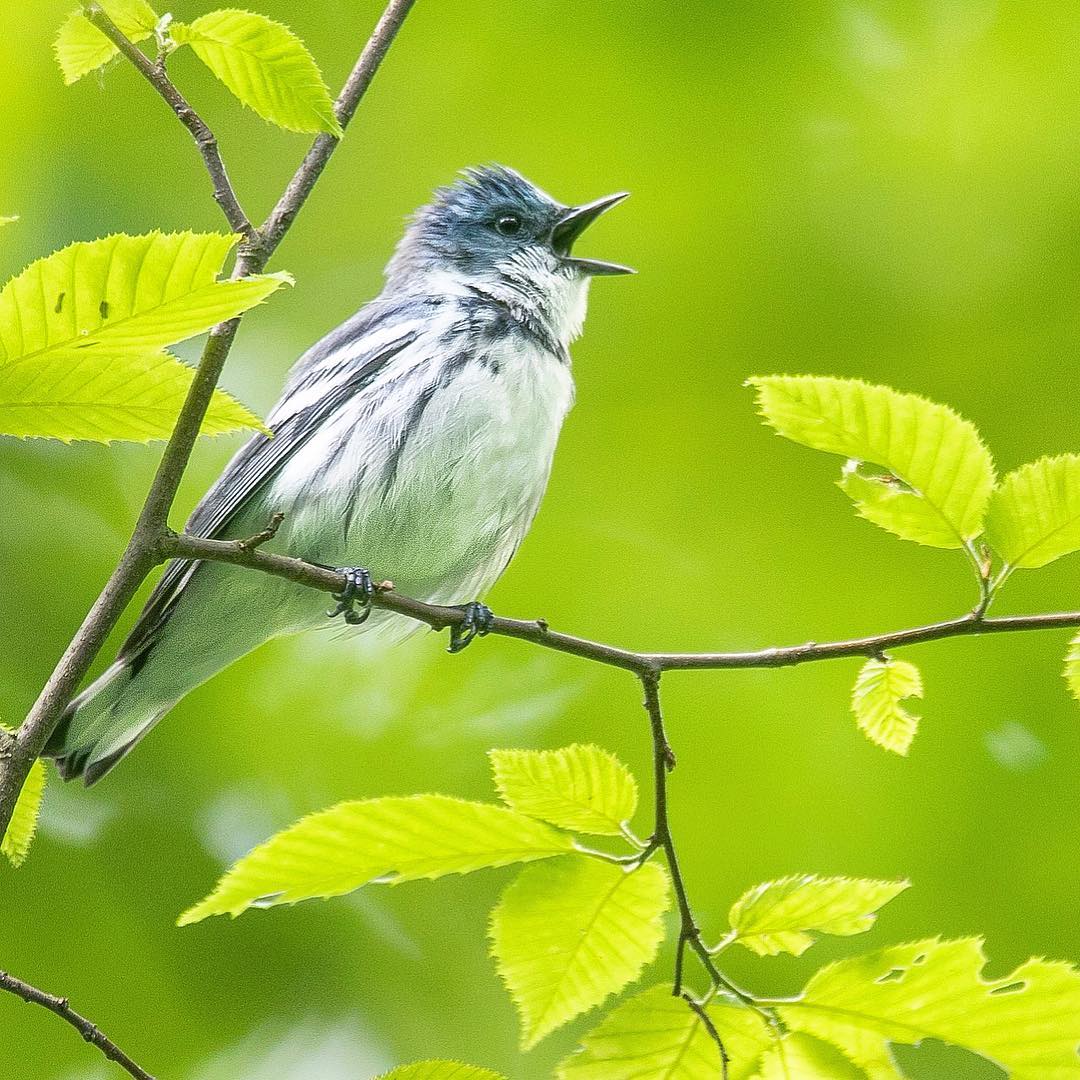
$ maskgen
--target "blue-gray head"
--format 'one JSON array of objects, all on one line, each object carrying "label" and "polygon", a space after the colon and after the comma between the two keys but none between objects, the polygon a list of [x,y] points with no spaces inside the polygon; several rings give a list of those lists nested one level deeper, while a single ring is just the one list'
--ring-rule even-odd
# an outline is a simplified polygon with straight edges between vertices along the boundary
[{"label": "blue-gray head", "polygon": [[592,276],[633,273],[627,266],[572,255],[572,246],[585,229],[605,211],[628,196],[623,192],[577,206],[562,205],[515,171],[500,165],[466,170],[461,180],[436,192],[433,202],[416,213],[386,270],[391,288],[415,282],[424,288],[434,281],[450,287],[456,282],[484,291],[503,301],[525,307],[552,323],[567,323],[568,336],[575,336],[580,326],[587,283]]}]

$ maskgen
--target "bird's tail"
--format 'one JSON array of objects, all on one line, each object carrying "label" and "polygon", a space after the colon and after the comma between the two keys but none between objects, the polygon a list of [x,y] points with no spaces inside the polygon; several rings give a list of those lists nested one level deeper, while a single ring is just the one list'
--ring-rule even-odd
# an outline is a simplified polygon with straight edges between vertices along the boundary
[{"label": "bird's tail", "polygon": [[87,787],[99,780],[121,760],[174,704],[150,700],[139,689],[137,672],[129,661],[118,660],[70,703],[46,745],[44,755],[53,758],[62,777],[66,780],[82,778]]}]

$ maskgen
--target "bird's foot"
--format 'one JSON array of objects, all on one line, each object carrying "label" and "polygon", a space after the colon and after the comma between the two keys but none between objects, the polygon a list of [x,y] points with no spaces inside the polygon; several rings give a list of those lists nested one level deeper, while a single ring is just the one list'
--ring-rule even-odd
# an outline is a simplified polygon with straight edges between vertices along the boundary
[{"label": "bird's foot", "polygon": [[340,614],[344,616],[345,622],[351,625],[362,625],[370,616],[372,608],[372,600],[378,591],[368,570],[357,567],[344,567],[336,570],[346,578],[347,585],[343,591],[331,595],[337,603],[335,608],[327,612],[328,618],[334,618]]},{"label": "bird's foot", "polygon": [[447,651],[452,654],[460,653],[477,637],[482,637],[489,633],[493,625],[495,616],[489,607],[475,600],[462,607],[464,617],[462,622],[450,627],[450,642]]}]

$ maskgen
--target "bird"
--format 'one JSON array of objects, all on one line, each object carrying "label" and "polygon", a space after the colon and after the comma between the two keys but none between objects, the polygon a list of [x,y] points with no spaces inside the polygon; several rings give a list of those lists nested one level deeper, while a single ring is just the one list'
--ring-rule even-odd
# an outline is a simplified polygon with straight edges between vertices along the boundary
[{"label": "bird", "polygon": [[594,277],[634,273],[628,266],[574,255],[573,244],[591,223],[629,195],[625,191],[578,205],[564,205],[508,166],[489,165],[465,170],[412,216],[387,265],[382,292],[308,350],[294,365],[266,426],[238,451],[188,519],[186,532],[203,538],[242,539],[265,529],[270,518],[281,522],[267,547],[343,572],[348,584],[331,613],[310,588],[221,562],[170,561],[112,665],[70,703],[44,749],[65,779],[94,784],[119,763],[186,694],[270,638],[335,625],[395,639],[421,625],[370,605],[374,579],[392,581],[400,593],[435,604],[463,606],[466,618],[452,633],[450,649],[457,652],[490,627],[492,612],[479,600],[501,575],[532,524],[547,486],[560,429],[575,397],[569,347],[583,330],[589,285]]}]

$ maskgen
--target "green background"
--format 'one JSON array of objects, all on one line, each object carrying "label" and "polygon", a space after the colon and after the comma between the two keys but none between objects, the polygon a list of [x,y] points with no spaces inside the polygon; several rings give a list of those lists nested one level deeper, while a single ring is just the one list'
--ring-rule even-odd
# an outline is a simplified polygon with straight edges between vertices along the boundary
[{"label": "green background", "polygon": [[[754,417],[746,376],[791,370],[867,377],[951,403],[982,428],[1003,470],[1044,453],[1080,448],[1076,387],[1080,229],[1080,9],[1074,4],[947,0],[644,4],[593,0],[420,0],[334,162],[275,260],[298,284],[247,319],[223,382],[253,406],[267,410],[297,354],[375,293],[404,216],[464,165],[492,160],[513,164],[567,202],[628,188],[634,197],[597,227],[580,250],[637,265],[639,277],[596,283],[585,336],[574,351],[579,400],[566,425],[548,495],[530,538],[490,599],[495,609],[628,646],[680,649],[756,647],[880,631],[960,613],[975,601],[970,569],[959,554],[916,548],[856,519],[835,485],[839,462],[775,439]],[[454,1055],[530,1080],[546,1076],[595,1015],[519,1055],[515,1019],[485,946],[486,915],[510,871],[482,873],[174,929],[175,914],[205,893],[225,864],[295,817],[343,798],[431,791],[490,798],[485,750],[598,741],[646,776],[650,747],[638,689],[628,676],[493,638],[452,659],[425,633],[382,656],[321,634],[270,645],[189,697],[117,773],[92,791],[50,783],[40,837],[25,868],[0,875],[0,966],[67,996],[163,1080],[362,1080],[394,1061]],[[763,992],[793,992],[823,959],[919,936],[985,934],[997,974],[1030,955],[1078,959],[1080,713],[1060,680],[1063,633],[937,643],[907,651],[926,677],[923,727],[906,761],[872,746],[856,730],[846,705],[857,661],[774,672],[673,674],[664,681],[670,732],[679,753],[672,812],[693,897],[712,936],[745,886],[793,871],[912,878],[867,938],[822,944],[800,961],[730,954],[730,973]],[[8,4],[0,16],[0,212],[22,215],[0,238],[0,276],[70,241],[120,231],[220,227],[207,182],[188,136],[133,72],[119,65],[65,90],[49,48],[71,0]],[[0,714],[22,716],[116,560],[156,462],[157,448],[0,442]],[[185,53],[171,70],[214,125],[246,206],[261,217],[307,145],[244,111]],[[0,1074],[21,1080],[97,1080],[118,1075],[50,1015],[0,1000]],[[339,86],[378,11],[374,2],[258,0],[257,8],[292,24]],[[1018,612],[1078,607],[1079,560],[1013,578],[998,609]],[[177,525],[239,443],[239,436],[201,443],[177,504]],[[912,1076],[941,1079],[998,1075],[932,1045],[904,1056]],[[667,977],[667,953],[644,982]]]}]

